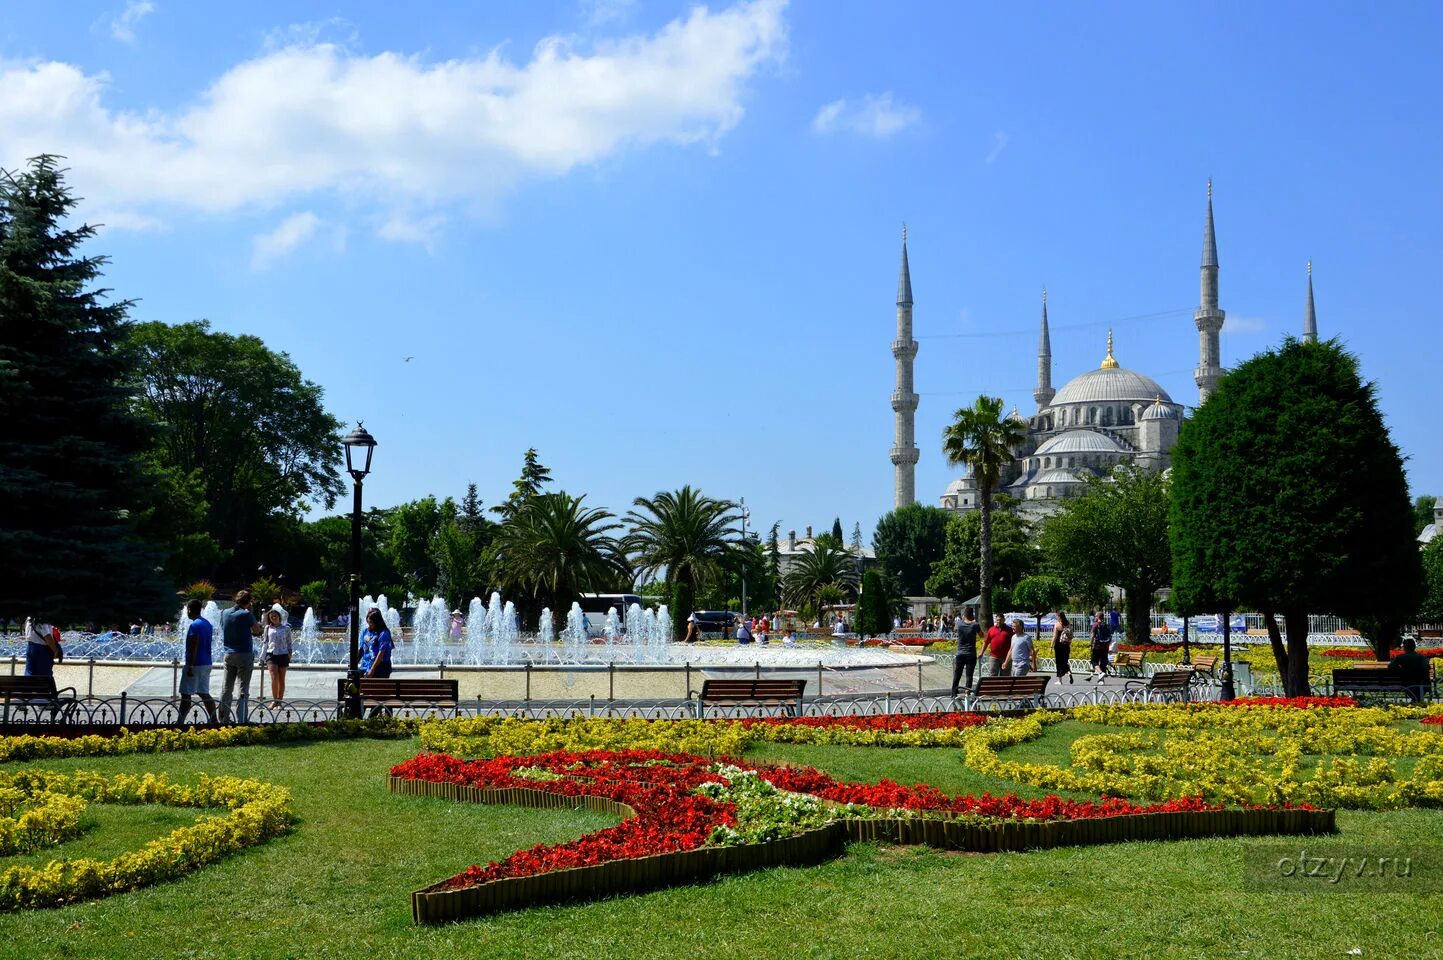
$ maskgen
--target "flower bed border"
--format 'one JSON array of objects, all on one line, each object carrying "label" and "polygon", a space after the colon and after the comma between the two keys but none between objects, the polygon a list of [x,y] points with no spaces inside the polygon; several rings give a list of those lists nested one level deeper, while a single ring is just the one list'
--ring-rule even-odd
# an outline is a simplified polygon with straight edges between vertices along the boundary
[{"label": "flower bed border", "polygon": [[[1064,821],[1006,821],[987,823],[945,818],[843,819],[822,828],[768,843],[707,847],[492,881],[461,889],[444,889],[449,879],[411,893],[413,924],[434,924],[458,921],[503,911],[576,900],[589,900],[700,881],[725,873],[743,872],[767,867],[811,865],[841,854],[849,841],[924,845],[949,850],[999,852],[1132,841],[1271,834],[1301,835],[1337,832],[1334,810],[1277,809],[1228,809],[1127,815]],[[625,817],[636,815],[629,805],[589,795],[572,796],[522,788],[479,788],[459,784],[389,777],[388,788],[393,793],[490,804],[501,803],[546,809],[584,808]]]}]

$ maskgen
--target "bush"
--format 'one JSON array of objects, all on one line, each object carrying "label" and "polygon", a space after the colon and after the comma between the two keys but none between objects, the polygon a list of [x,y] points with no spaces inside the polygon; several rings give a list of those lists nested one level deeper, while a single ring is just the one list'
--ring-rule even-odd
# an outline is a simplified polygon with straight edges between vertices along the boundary
[{"label": "bush", "polygon": [[318,617],[325,606],[325,601],[328,591],[328,583],[324,580],[318,580],[303,584],[300,590],[303,601],[307,606],[316,610]]},{"label": "bush", "polygon": [[188,599],[197,599],[204,603],[212,600],[216,592],[216,586],[207,580],[199,580],[185,586],[182,591]]},{"label": "bush", "polygon": [[265,606],[269,606],[280,598],[281,592],[279,585],[273,580],[267,576],[261,576],[251,583],[249,588],[253,596],[254,602]]}]

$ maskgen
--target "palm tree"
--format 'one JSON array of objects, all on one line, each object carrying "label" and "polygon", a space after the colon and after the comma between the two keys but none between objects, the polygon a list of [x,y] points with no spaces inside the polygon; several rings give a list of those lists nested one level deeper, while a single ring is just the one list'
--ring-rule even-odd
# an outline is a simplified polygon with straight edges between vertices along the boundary
[{"label": "palm tree", "polygon": [[813,549],[801,553],[794,561],[783,581],[783,593],[788,603],[800,606],[804,603],[811,603],[819,609],[824,595],[840,596],[843,590],[853,590],[857,583],[855,561],[844,545],[833,543],[829,536],[814,541]]},{"label": "palm tree", "polygon": [[538,598],[549,598],[552,611],[563,610],[587,588],[606,588],[630,572],[612,532],[620,528],[612,514],[604,509],[583,507],[584,496],[573,497],[564,492],[533,495],[499,530],[492,545],[495,569],[502,588],[519,588]]},{"label": "palm tree", "polygon": [[1014,452],[1026,440],[1026,425],[1016,416],[1002,416],[1002,399],[980,395],[972,407],[959,408],[955,413],[953,423],[944,430],[942,450],[950,466],[966,465],[971,468],[978,487],[980,514],[980,621],[985,629],[991,622],[992,565],[991,522],[994,496],[1004,469],[1012,460]]},{"label": "palm tree", "polygon": [[713,499],[688,485],[676,491],[661,492],[650,498],[638,497],[625,518],[631,530],[620,544],[641,576],[653,576],[663,569],[672,588],[671,603],[674,621],[679,625],[691,611],[697,591],[721,580],[730,566],[739,559],[739,538],[734,526],[737,521],[736,505],[730,501]]}]

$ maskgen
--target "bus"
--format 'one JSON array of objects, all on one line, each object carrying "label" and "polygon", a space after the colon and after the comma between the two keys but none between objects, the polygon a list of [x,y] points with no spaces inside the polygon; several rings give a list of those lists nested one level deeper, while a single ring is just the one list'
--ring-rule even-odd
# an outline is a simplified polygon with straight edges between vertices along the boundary
[{"label": "bus", "polygon": [[605,619],[609,610],[615,609],[622,633],[624,633],[624,620],[626,612],[632,604],[646,606],[640,595],[630,594],[603,594],[597,593],[589,594],[583,593],[578,601],[582,611],[586,617],[589,636],[602,636],[605,632]]}]

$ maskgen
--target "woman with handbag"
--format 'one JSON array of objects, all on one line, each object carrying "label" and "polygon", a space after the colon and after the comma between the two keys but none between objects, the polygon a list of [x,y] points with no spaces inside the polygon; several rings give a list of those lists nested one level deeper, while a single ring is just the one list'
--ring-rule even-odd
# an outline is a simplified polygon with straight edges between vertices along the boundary
[{"label": "woman with handbag", "polygon": [[262,643],[262,665],[268,669],[271,683],[273,707],[279,707],[284,697],[286,675],[292,651],[292,632],[283,615],[283,611],[274,606],[266,615]]}]

